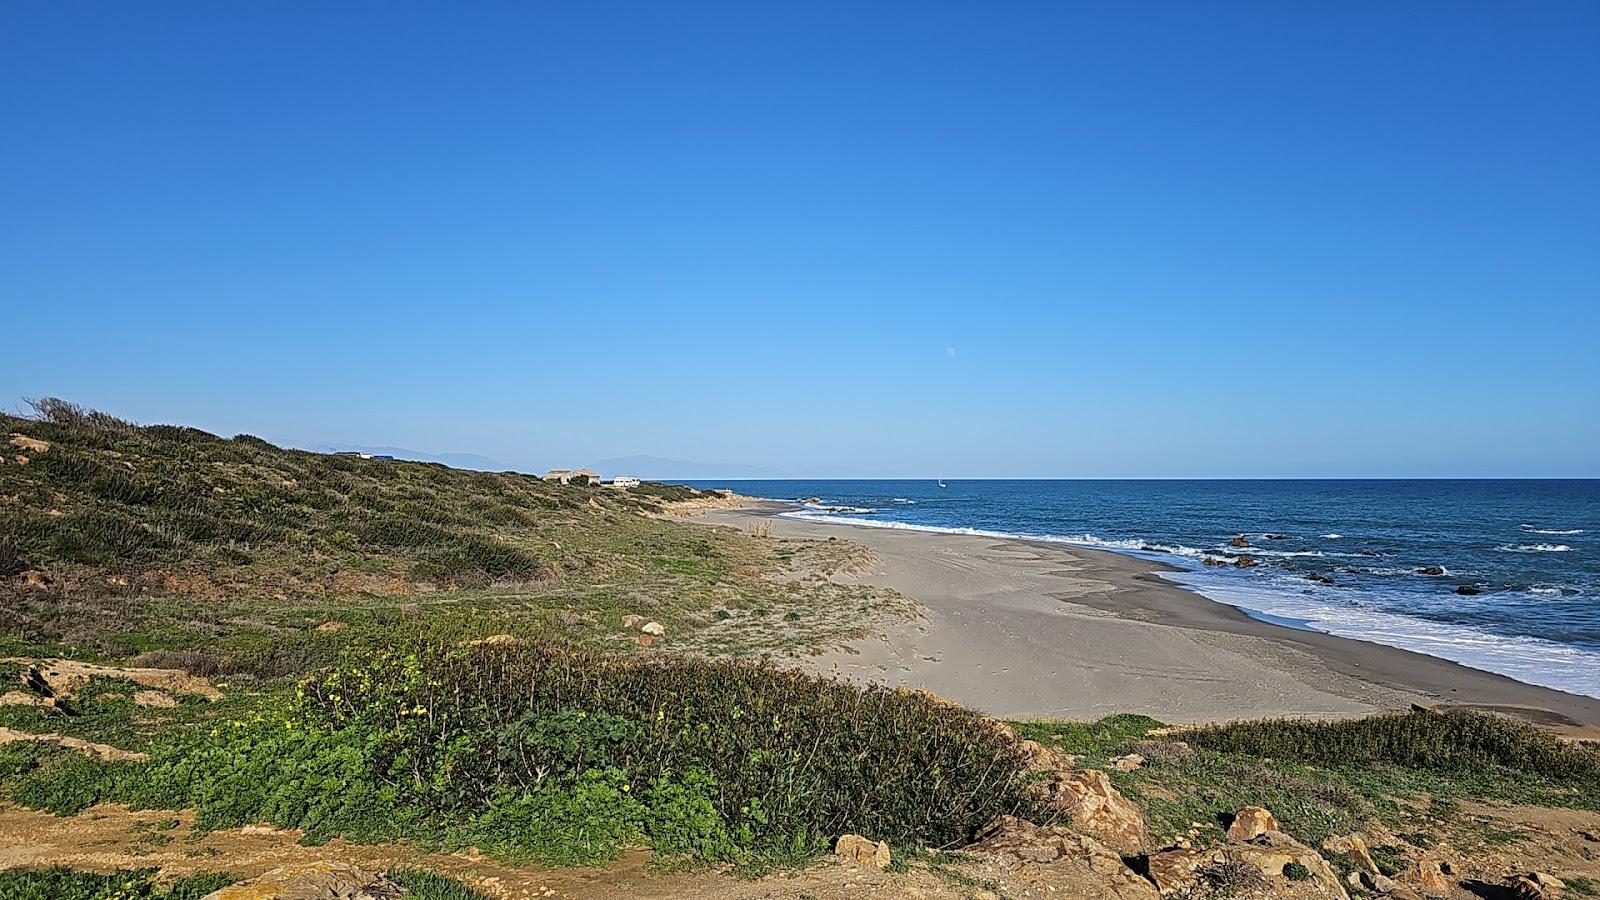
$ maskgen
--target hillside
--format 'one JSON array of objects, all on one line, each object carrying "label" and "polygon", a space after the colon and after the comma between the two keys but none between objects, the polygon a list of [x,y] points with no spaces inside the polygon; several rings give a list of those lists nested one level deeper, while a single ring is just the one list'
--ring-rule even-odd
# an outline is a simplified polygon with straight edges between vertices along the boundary
[{"label": "hillside", "polygon": [[281,449],[248,434],[224,438],[184,426],[139,425],[49,399],[34,418],[0,417],[5,456],[0,483],[0,643],[19,651],[119,656],[154,650],[196,651],[217,659],[215,665],[240,668],[239,654],[278,653],[325,623],[382,624],[405,618],[447,616],[479,631],[551,627],[577,640],[626,640],[620,616],[637,614],[661,621],[674,643],[730,653],[748,643],[731,637],[742,631],[762,634],[761,649],[789,653],[854,632],[823,612],[847,603],[855,610],[877,601],[870,593],[807,577],[860,563],[846,548],[821,542],[771,542],[733,532],[692,527],[661,515],[674,502],[715,498],[692,488],[648,483],[630,491],[553,484],[525,474],[463,471],[437,464],[340,456]]}]

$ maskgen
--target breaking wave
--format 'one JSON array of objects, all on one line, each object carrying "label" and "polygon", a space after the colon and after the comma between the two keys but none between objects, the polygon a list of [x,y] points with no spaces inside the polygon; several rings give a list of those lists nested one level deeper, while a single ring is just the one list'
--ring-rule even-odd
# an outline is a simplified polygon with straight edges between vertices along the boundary
[{"label": "breaking wave", "polygon": [[1565,544],[1557,544],[1540,543],[1527,545],[1501,545],[1497,549],[1502,552],[1525,553],[1542,553],[1569,552],[1572,548]]}]

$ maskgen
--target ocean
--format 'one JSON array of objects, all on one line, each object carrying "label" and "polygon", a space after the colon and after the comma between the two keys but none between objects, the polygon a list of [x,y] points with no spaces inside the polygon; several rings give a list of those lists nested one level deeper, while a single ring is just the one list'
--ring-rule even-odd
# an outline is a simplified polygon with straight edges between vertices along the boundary
[{"label": "ocean", "polygon": [[[1422,652],[1539,685],[1600,698],[1600,480],[947,480],[943,489],[933,480],[740,480],[692,482],[778,500],[816,499],[783,515],[871,526],[1022,538],[1091,547],[1163,561],[1182,570],[1165,577],[1263,620]],[[1259,564],[1248,569],[1230,565],[1246,553]],[[1248,547],[1232,546],[1241,534]]]}]

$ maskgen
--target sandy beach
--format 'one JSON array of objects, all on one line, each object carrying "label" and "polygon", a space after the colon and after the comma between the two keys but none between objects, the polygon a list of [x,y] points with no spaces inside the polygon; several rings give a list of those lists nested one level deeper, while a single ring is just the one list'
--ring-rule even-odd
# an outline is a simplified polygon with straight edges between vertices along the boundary
[{"label": "sandy beach", "polygon": [[[1271,716],[1343,717],[1407,708],[1412,704],[1463,706],[1505,712],[1574,736],[1600,737],[1600,700],[1546,689],[1410,651],[1266,623],[1160,578],[1161,563],[1085,548],[983,537],[773,518],[772,536],[804,538],[847,537],[874,550],[875,560],[867,570],[834,579],[892,588],[923,605],[926,615],[848,648],[804,661],[805,667],[838,676],[924,689],[1000,717],[1088,719],[1119,712],[1142,713],[1176,724]],[[740,528],[788,508],[779,503],[702,514],[696,521]]]}]

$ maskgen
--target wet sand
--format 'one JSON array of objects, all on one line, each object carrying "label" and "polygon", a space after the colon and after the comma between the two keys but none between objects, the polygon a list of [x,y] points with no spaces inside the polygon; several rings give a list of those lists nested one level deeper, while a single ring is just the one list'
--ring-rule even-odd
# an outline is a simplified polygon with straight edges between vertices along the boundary
[{"label": "wet sand", "polygon": [[[893,588],[926,608],[924,618],[801,664],[811,669],[850,678],[920,688],[1001,717],[1087,719],[1118,712],[1143,713],[1175,724],[1273,716],[1343,717],[1407,708],[1412,704],[1463,706],[1506,712],[1577,737],[1600,737],[1600,700],[1542,688],[1409,651],[1262,622],[1160,578],[1163,564],[1092,549],[1013,540],[774,518],[771,534],[782,538],[847,538],[872,548],[876,561],[862,573],[834,576],[835,580]],[[744,528],[753,517],[769,517],[787,506],[774,504],[704,514],[695,521]]]}]

